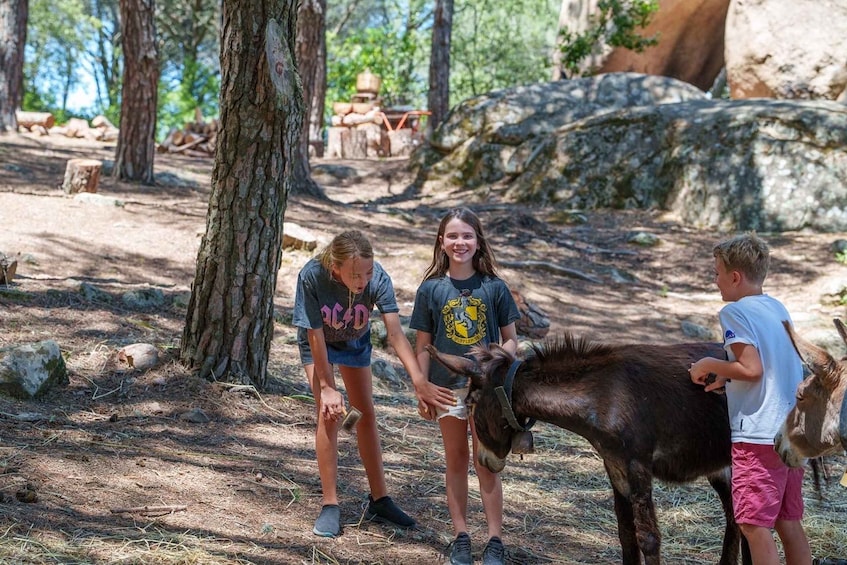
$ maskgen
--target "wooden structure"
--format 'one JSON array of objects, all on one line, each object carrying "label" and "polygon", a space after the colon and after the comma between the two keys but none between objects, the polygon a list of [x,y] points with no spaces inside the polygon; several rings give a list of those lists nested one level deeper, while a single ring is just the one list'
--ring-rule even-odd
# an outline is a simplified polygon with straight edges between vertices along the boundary
[{"label": "wooden structure", "polygon": [[408,156],[420,140],[419,124],[422,118],[428,116],[431,112],[420,110],[400,110],[382,109],[379,94],[381,78],[366,70],[357,76],[357,92],[349,102],[338,101],[331,104],[334,114],[331,119],[331,125],[327,131],[327,142],[324,157],[329,158],[360,159],[375,157]]}]

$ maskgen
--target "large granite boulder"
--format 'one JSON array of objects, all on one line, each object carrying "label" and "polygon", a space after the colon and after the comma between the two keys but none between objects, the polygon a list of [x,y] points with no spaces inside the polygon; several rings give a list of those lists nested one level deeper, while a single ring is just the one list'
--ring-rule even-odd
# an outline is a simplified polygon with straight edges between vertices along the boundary
[{"label": "large granite boulder", "polygon": [[727,78],[731,98],[825,99],[847,101],[847,3],[842,0],[733,0],[728,11],[725,34]]},{"label": "large granite boulder", "polygon": [[681,219],[702,227],[738,230],[782,231],[809,227],[823,231],[847,231],[847,106],[827,101],[716,101],[678,80],[630,74],[617,74],[499,91],[467,101],[454,109],[432,138],[432,145],[416,154],[418,187],[427,195],[462,187],[464,199],[491,199],[544,204],[571,209],[614,208],[668,209],[677,213]]},{"label": "large granite boulder", "polygon": [[625,48],[613,48],[597,67],[598,72],[632,72],[664,76],[680,79],[705,90],[710,89],[724,65],[724,32],[729,0],[659,0],[659,9],[654,15],[649,25],[638,33],[645,37],[657,36],[658,44],[639,53]]}]

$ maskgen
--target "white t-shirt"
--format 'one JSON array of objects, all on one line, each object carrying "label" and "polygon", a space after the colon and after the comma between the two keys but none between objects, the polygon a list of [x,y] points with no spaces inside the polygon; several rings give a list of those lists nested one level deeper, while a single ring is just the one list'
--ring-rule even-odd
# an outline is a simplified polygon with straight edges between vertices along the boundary
[{"label": "white t-shirt", "polygon": [[724,337],[724,344],[729,360],[735,360],[730,346],[735,343],[744,343],[754,346],[759,353],[763,368],[762,378],[756,382],[734,380],[726,384],[729,417],[733,442],[742,442],[770,445],[795,402],[796,388],[803,378],[802,363],[782,323],[783,320],[791,321],[788,311],[782,303],[766,294],[745,297],[724,307],[718,314]]}]

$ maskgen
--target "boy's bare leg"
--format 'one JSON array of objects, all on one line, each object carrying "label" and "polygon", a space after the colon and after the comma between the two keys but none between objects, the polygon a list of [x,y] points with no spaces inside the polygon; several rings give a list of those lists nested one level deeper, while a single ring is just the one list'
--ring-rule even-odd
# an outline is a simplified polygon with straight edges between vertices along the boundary
[{"label": "boy's bare leg", "polygon": [[748,542],[752,560],[755,565],[780,565],[776,544],[770,529],[765,527],[757,526],[749,524],[738,524],[741,530]]},{"label": "boy's bare leg", "polygon": [[812,561],[811,551],[807,537],[800,521],[777,520],[775,528],[783,545],[786,561],[786,565],[810,565]]}]

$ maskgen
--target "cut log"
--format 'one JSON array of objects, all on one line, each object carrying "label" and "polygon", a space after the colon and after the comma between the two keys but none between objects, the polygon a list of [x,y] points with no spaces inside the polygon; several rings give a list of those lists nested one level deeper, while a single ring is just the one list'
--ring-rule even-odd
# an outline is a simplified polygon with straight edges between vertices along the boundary
[{"label": "cut log", "polygon": [[82,192],[96,193],[99,182],[100,174],[102,167],[102,162],[98,160],[88,159],[72,159],[67,162],[65,174],[62,188],[66,194],[74,194]]},{"label": "cut log", "polygon": [[329,127],[327,130],[327,144],[325,156],[330,159],[335,158],[342,158],[342,133],[348,128],[342,127]]},{"label": "cut log", "polygon": [[391,156],[410,156],[414,147],[412,137],[412,130],[407,128],[397,130],[388,132],[390,143],[390,152]]},{"label": "cut log", "polygon": [[30,130],[35,126],[41,126],[47,129],[51,128],[55,123],[55,118],[51,113],[41,112],[32,112],[18,111],[15,113],[17,122],[19,127],[24,127]]},{"label": "cut log", "polygon": [[345,128],[341,135],[341,146],[342,158],[349,159],[366,159],[367,155],[367,136],[365,132],[357,129]]},{"label": "cut log", "polygon": [[71,138],[84,138],[89,136],[89,131],[91,128],[86,120],[77,118],[71,118],[66,125],[65,136]]}]

